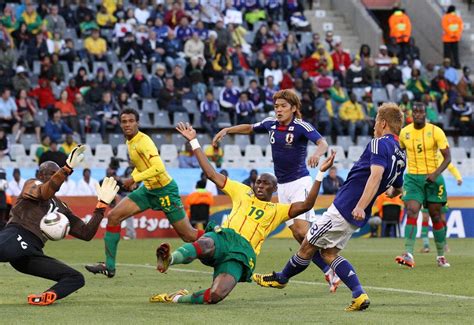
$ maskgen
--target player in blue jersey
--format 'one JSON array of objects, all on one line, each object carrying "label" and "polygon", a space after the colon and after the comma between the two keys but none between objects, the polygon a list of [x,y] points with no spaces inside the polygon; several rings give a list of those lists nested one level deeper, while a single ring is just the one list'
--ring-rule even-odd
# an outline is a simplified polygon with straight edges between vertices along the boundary
[{"label": "player in blue jersey", "polygon": [[[323,215],[310,228],[298,252],[289,261],[281,272],[268,274],[253,274],[253,280],[262,286],[280,288],[285,287],[290,278],[306,269],[315,253],[319,251],[326,264],[330,266],[345,284],[351,289],[353,299],[351,305],[347,307],[346,311],[366,310],[370,303],[369,298],[360,284],[355,270],[349,262],[338,254],[345,246],[353,233],[365,224],[370,217],[372,206],[377,196],[385,191],[391,197],[402,193],[403,177],[406,161],[406,157],[398,142],[398,136],[403,123],[403,113],[397,105],[392,103],[386,103],[379,108],[376,119],[374,129],[375,138],[368,144],[360,158],[353,166],[345,182],[338,192],[333,203]],[[318,173],[316,179],[322,178],[324,174]]]},{"label": "player in blue jersey", "polygon": [[[313,168],[318,165],[320,157],[326,153],[328,146],[326,141],[311,124],[302,120],[300,111],[301,101],[293,90],[282,90],[275,93],[273,97],[275,116],[267,118],[260,122],[253,124],[243,124],[223,129],[215,136],[213,142],[219,142],[226,134],[250,134],[256,131],[268,131],[271,146],[275,172],[278,182],[278,198],[280,203],[292,203],[304,200],[311,189],[312,181],[306,163],[308,140],[318,145],[315,152],[309,159],[308,164]],[[316,218],[313,208],[306,213],[286,222],[296,240],[301,244],[310,226],[310,222]],[[325,274],[326,281],[329,283],[330,291],[335,292],[340,282],[339,278],[324,262],[320,255],[316,254],[313,261]]]}]

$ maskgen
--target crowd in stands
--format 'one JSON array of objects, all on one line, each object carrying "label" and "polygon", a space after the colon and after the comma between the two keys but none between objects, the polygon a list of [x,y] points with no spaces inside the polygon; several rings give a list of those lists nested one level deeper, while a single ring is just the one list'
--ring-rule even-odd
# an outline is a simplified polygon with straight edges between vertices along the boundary
[{"label": "crowd in stands", "polygon": [[[327,137],[349,135],[355,141],[356,134],[365,135],[371,132],[378,104],[388,100],[400,103],[405,113],[406,124],[411,122],[411,108],[414,101],[426,102],[429,122],[453,128],[461,135],[473,135],[472,120],[472,103],[474,99],[474,86],[469,67],[463,67],[460,74],[456,69],[460,63],[452,46],[446,46],[448,57],[438,64],[420,62],[420,52],[411,36],[410,15],[397,8],[389,20],[390,40],[376,50],[363,43],[358,53],[348,53],[341,38],[330,31],[312,31],[304,15],[304,5],[298,1],[281,0],[243,1],[194,0],[188,1],[36,1],[27,1],[23,3],[3,3],[0,7],[3,13],[0,19],[0,124],[17,143],[25,132],[34,132],[38,143],[44,143],[46,136],[57,157],[62,150],[58,147],[69,134],[78,142],[84,142],[87,133],[100,133],[106,143],[108,133],[120,133],[118,114],[123,107],[137,107],[149,123],[141,126],[159,130],[156,118],[158,111],[168,112],[171,124],[177,111],[188,114],[191,122],[201,131],[213,136],[219,129],[223,121],[230,123],[253,123],[273,110],[272,97],[277,90],[291,88],[301,96],[303,118],[313,124]],[[180,157],[180,164],[187,167],[196,165],[189,150],[185,150]],[[208,154],[219,164],[216,154],[221,148],[210,148]],[[0,130],[0,156],[2,148],[5,136]],[[455,14],[451,7],[447,14]],[[195,103],[193,110],[187,103]]]}]

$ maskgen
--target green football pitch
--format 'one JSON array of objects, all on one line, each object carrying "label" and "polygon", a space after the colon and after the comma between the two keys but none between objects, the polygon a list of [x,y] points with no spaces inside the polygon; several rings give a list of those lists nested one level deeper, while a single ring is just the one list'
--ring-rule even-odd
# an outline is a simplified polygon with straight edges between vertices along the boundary
[{"label": "green football pitch", "polygon": [[[216,305],[178,305],[150,304],[147,299],[153,294],[184,288],[194,291],[209,287],[211,280],[211,269],[196,261],[191,264],[173,267],[167,274],[159,274],[154,267],[154,249],[162,240],[148,240],[120,241],[117,274],[113,279],[87,273],[82,265],[103,259],[103,240],[95,240],[89,243],[76,240],[68,240],[47,244],[46,253],[67,263],[84,273],[86,280],[86,286],[65,299],[47,307],[29,306],[26,302],[27,294],[41,292],[49,286],[51,282],[17,273],[8,263],[0,264],[0,323],[99,324],[111,323],[118,324],[208,324],[327,323],[338,324],[345,323],[384,324],[397,323],[431,324],[472,323],[474,306],[474,239],[453,239],[448,241],[452,252],[447,255],[452,267],[448,269],[437,268],[434,253],[415,255],[417,266],[411,270],[395,264],[394,257],[402,251],[403,243],[401,239],[352,239],[343,255],[352,262],[371,300],[370,308],[364,312],[350,313],[342,311],[351,299],[349,290],[343,284],[335,294],[330,294],[321,272],[313,265],[292,280],[284,290],[261,288],[252,283],[239,284],[226,300]],[[289,239],[270,239],[265,244],[257,262],[256,272],[279,271],[297,248],[296,242]],[[175,247],[181,243],[177,240],[170,240]]]}]

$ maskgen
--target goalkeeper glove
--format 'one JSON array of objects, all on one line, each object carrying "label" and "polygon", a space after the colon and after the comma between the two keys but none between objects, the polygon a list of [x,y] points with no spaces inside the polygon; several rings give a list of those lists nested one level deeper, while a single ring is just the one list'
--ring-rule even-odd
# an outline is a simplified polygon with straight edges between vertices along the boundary
[{"label": "goalkeeper glove", "polygon": [[69,155],[66,161],[66,166],[70,169],[72,170],[80,164],[84,159],[84,154],[86,147],[85,145],[79,145],[73,149]]},{"label": "goalkeeper glove", "polygon": [[96,184],[96,188],[98,200],[102,203],[106,205],[109,205],[114,199],[116,195],[119,190],[119,186],[117,184],[116,180],[112,177],[105,177],[101,185]]}]

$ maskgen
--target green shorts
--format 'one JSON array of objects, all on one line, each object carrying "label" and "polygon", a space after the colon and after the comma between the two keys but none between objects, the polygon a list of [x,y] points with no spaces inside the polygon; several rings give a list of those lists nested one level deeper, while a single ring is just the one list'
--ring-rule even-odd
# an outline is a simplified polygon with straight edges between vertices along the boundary
[{"label": "green shorts", "polygon": [[[449,208],[448,204],[447,204],[443,206],[441,210],[441,213],[445,213],[444,214],[448,213],[449,209]],[[427,213],[429,212],[427,208],[423,207],[422,211],[421,209],[422,213]]]},{"label": "green shorts", "polygon": [[214,229],[215,224],[210,223],[206,229],[204,237],[208,237],[213,239],[215,247],[214,255],[212,259],[202,260],[203,264],[214,267],[214,272],[213,277],[215,278],[219,275],[225,273],[232,275],[237,282],[251,282],[251,277],[255,267],[256,259],[256,255],[252,247],[248,241],[232,229],[228,228],[223,228],[217,227],[217,230]]},{"label": "green shorts", "polygon": [[129,194],[128,198],[135,202],[142,211],[149,209],[151,209],[164,212],[169,220],[172,224],[180,220],[184,219],[186,215],[176,182],[173,179],[169,184],[162,188],[149,190],[143,185]]},{"label": "green shorts", "polygon": [[414,174],[405,174],[404,178],[403,197],[404,201],[414,200],[418,202],[423,206],[427,206],[427,203],[437,203],[446,204],[447,200],[447,195],[445,183],[444,179],[442,175],[438,176],[438,177],[434,183],[427,182],[426,179],[427,175],[423,174],[418,175]]}]

